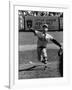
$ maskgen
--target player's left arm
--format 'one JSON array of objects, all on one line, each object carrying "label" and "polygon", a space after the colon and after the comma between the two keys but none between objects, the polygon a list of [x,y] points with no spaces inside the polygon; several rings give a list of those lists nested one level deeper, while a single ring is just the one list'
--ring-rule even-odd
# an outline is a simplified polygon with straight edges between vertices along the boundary
[{"label": "player's left arm", "polygon": [[49,39],[54,43],[61,48],[62,48],[62,46],[57,40],[52,37],[54,36],[49,35]]},{"label": "player's left arm", "polygon": [[52,38],[51,41],[61,48],[62,46],[56,39]]}]

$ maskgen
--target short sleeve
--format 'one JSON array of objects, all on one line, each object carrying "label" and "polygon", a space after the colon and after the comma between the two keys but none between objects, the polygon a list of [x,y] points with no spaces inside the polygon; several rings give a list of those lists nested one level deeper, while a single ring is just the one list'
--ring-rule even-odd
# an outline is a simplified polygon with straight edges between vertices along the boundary
[{"label": "short sleeve", "polygon": [[54,37],[49,34],[47,34],[46,38],[49,39],[54,39],[52,38]]},{"label": "short sleeve", "polygon": [[42,37],[42,33],[36,30],[35,29],[35,34],[39,37],[41,38]]},{"label": "short sleeve", "polygon": [[36,30],[35,29],[35,34],[38,34],[40,32]]}]

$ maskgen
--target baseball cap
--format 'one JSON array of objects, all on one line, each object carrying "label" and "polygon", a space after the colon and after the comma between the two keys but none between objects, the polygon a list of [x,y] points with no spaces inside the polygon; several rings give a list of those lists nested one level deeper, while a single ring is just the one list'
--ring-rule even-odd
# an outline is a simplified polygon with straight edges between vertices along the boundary
[{"label": "baseball cap", "polygon": [[42,28],[43,27],[44,27],[48,28],[48,24],[43,24]]}]

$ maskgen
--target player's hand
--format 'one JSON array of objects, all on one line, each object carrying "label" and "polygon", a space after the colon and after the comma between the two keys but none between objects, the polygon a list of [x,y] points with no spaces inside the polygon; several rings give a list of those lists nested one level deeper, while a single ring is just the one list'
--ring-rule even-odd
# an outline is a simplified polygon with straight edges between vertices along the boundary
[{"label": "player's hand", "polygon": [[62,46],[59,48],[63,50],[63,46]]},{"label": "player's hand", "polygon": [[58,52],[58,56],[61,56],[63,54],[63,50],[62,46],[61,46]]}]

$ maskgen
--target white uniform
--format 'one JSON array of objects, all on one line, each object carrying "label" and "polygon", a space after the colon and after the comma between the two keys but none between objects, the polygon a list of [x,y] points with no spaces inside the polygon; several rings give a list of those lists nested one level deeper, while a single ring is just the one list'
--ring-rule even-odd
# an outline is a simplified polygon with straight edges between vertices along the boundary
[{"label": "white uniform", "polygon": [[43,32],[35,31],[36,36],[38,37],[37,46],[38,59],[41,60],[41,55],[46,58],[47,58],[47,51],[46,50],[48,42],[50,39],[53,39],[53,37],[47,33],[45,34],[41,33]]},{"label": "white uniform", "polygon": [[41,46],[46,47],[47,47],[48,41],[51,39],[53,39],[53,37],[47,33],[45,34],[41,33],[43,32],[35,31],[36,34],[38,38],[37,45],[37,47],[43,47]]}]

